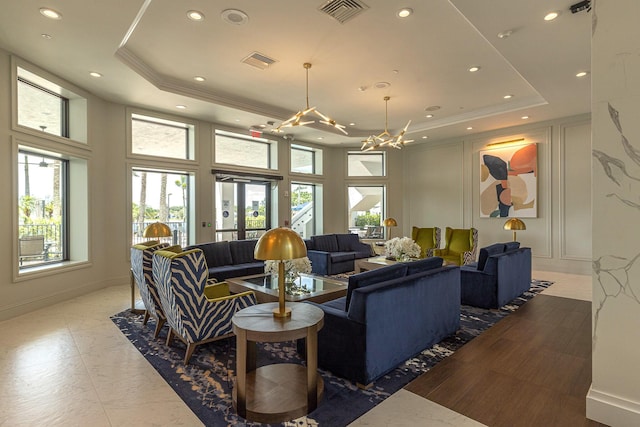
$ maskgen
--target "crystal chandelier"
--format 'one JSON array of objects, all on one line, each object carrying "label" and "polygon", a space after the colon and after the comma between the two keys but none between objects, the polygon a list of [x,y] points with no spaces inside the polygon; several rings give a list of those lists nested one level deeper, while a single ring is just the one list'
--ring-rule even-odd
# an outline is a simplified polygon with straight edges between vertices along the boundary
[{"label": "crystal chandelier", "polygon": [[306,70],[306,109],[301,110],[285,121],[281,123],[278,127],[274,129],[277,132],[281,132],[281,128],[300,126],[304,126],[310,124],[315,123],[315,120],[310,120],[302,121],[309,113],[315,113],[320,118],[319,122],[335,128],[346,135],[349,135],[345,130],[345,126],[337,123],[337,122],[319,111],[314,107],[309,107],[308,82],[308,78],[309,70],[313,64],[304,62],[303,66]]},{"label": "crystal chandelier", "polygon": [[388,102],[390,99],[389,95],[384,97],[385,105],[385,126],[384,131],[377,135],[370,135],[367,139],[362,141],[361,151],[367,151],[374,150],[381,147],[389,146],[394,148],[401,149],[404,145],[414,141],[412,140],[404,140],[404,136],[412,120],[409,120],[405,127],[396,135],[392,135],[388,130]]}]

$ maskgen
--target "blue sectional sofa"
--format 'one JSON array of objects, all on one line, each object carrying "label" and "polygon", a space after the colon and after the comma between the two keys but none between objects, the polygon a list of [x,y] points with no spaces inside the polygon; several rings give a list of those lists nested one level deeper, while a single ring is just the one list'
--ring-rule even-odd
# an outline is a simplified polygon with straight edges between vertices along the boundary
[{"label": "blue sectional sofa", "polygon": [[254,259],[254,252],[257,240],[239,240],[237,241],[224,241],[203,243],[189,246],[183,249],[186,250],[197,248],[203,251],[207,263],[209,274],[209,278],[214,278],[219,281],[223,281],[231,277],[236,277],[264,273],[264,261]]},{"label": "blue sectional sofa", "polygon": [[311,262],[312,268],[312,273],[323,275],[330,275],[354,271],[355,267],[355,259],[372,257],[372,247],[368,244],[361,242],[357,234],[326,234],[314,236],[305,241],[307,248],[307,255]]},{"label": "blue sectional sofa", "polygon": [[484,308],[499,308],[528,290],[531,283],[531,248],[520,248],[518,242],[509,242],[507,243],[497,243],[480,249],[478,264],[461,267],[461,304]]},{"label": "blue sectional sofa", "polygon": [[[315,304],[324,311],[324,326],[318,333],[318,365],[336,375],[352,381],[364,388],[408,359],[457,331],[460,320],[460,269],[456,266],[442,267],[442,258],[433,257],[409,263],[401,263],[353,275],[349,279],[347,296],[322,304]],[[298,351],[304,354],[304,340],[299,340]]]}]

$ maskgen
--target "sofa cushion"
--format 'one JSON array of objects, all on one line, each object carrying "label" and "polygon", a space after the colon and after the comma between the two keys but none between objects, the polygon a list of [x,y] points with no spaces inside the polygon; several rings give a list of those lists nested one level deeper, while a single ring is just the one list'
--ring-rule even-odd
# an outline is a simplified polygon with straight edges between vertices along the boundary
[{"label": "sofa cushion", "polygon": [[258,240],[240,240],[236,241],[231,241],[229,244],[232,257],[232,264],[238,264],[256,262],[256,260],[254,257],[254,250]]},{"label": "sofa cushion", "polygon": [[370,285],[405,276],[407,272],[407,263],[399,263],[377,269],[355,274],[349,277],[346,299],[344,310],[348,312],[351,297],[353,290]]},{"label": "sofa cushion", "polygon": [[428,270],[436,268],[442,267],[443,261],[442,257],[431,257],[407,263],[407,270],[406,274],[407,276]]},{"label": "sofa cushion", "polygon": [[508,242],[504,243],[505,247],[504,251],[506,252],[518,249],[520,248],[520,242],[514,241],[516,242]]},{"label": "sofa cushion", "polygon": [[200,249],[203,251],[207,264],[208,268],[232,264],[233,263],[229,243],[228,241],[223,241],[219,242],[214,242],[192,245],[185,248],[183,250]]},{"label": "sofa cushion", "polygon": [[486,262],[489,256],[498,254],[503,253],[505,248],[505,244],[501,243],[496,243],[480,249],[478,261],[477,269],[481,271],[484,270]]},{"label": "sofa cushion", "polygon": [[353,252],[334,252],[329,254],[332,263],[336,263],[354,260],[355,258],[355,253]]},{"label": "sofa cushion", "polygon": [[338,250],[342,252],[353,251],[357,250],[360,242],[357,234],[335,234],[338,246]]},{"label": "sofa cushion", "polygon": [[338,246],[337,239],[335,234],[329,234],[325,235],[312,236],[311,239],[313,246],[314,250],[329,252],[338,252]]}]

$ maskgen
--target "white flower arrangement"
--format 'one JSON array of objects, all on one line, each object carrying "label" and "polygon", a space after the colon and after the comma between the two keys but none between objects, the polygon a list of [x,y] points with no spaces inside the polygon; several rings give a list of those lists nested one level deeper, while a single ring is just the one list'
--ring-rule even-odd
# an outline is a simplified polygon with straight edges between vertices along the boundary
[{"label": "white flower arrangement", "polygon": [[[284,261],[285,275],[297,275],[301,273],[311,273],[312,269],[310,260],[307,256],[302,258],[292,259]],[[278,275],[278,265],[279,261],[275,260],[266,260],[265,263],[265,273],[269,274]]]},{"label": "white flower arrangement", "polygon": [[398,260],[405,258],[417,258],[420,256],[421,250],[420,246],[408,237],[401,237],[403,238],[396,237],[385,242],[385,256],[394,258]]}]

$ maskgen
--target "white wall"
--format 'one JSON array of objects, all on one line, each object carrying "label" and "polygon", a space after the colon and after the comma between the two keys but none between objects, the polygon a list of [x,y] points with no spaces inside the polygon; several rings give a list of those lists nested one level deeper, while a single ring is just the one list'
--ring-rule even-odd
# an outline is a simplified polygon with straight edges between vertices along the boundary
[{"label": "white wall", "polygon": [[480,218],[479,203],[479,190],[480,168],[479,151],[485,149],[488,143],[523,138],[528,142],[536,142],[538,149],[538,164],[537,189],[538,209],[536,218],[522,218],[528,230],[517,232],[517,238],[521,244],[532,248],[534,269],[586,274],[590,273],[591,247],[590,215],[591,197],[588,184],[590,179],[590,118],[586,115],[550,121],[546,123],[517,127],[471,136],[465,139],[441,141],[407,147],[404,151],[404,235],[410,235],[412,225],[424,227],[439,226],[444,231],[445,227],[460,228],[474,227],[479,230],[479,247],[493,243],[512,240],[512,233],[503,229],[505,218]]},{"label": "white wall", "polygon": [[593,290],[592,385],[587,397],[587,417],[614,426],[640,426],[640,346],[638,342],[640,327],[640,241],[638,237],[640,181],[640,124],[638,117],[640,110],[640,30],[636,20],[640,14],[640,3],[636,0],[598,0],[592,13],[597,17],[592,34],[592,83],[593,151],[610,157],[610,161],[604,164],[593,158]]}]

